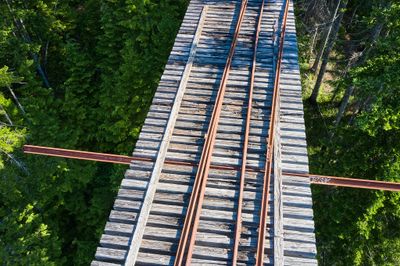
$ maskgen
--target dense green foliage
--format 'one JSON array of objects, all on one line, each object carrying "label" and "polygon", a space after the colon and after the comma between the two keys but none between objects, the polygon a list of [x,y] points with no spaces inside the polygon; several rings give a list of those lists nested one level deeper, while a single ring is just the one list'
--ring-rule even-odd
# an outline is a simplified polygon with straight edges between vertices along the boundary
[{"label": "dense green foliage", "polygon": [[[400,10],[400,5],[395,1],[350,1],[341,26],[339,37],[335,43],[335,49],[330,58],[330,69],[327,73],[323,89],[319,96],[318,106],[306,102],[306,123],[309,148],[311,172],[330,175],[354,177],[400,182]],[[361,190],[357,189],[330,188],[315,186],[313,190],[314,209],[318,247],[320,265],[400,265],[400,193]],[[309,72],[310,48],[313,36],[311,28],[313,24],[306,15],[306,1],[298,5],[298,30],[300,38],[300,47],[303,73],[302,77],[306,100],[313,85],[314,75]],[[335,119],[345,91],[350,86],[354,86],[355,90],[351,96],[344,117],[336,127]],[[383,27],[375,42],[371,44],[369,36],[381,23]],[[347,64],[356,53],[366,57],[358,64]]]},{"label": "dense green foliage", "polygon": [[0,2],[0,101],[0,265],[75,265],[88,264],[93,256],[120,181],[123,176],[124,167],[95,163],[35,156],[24,156],[20,147],[25,143],[121,154],[128,154],[132,151],[155,89],[167,59],[188,1],[118,0],[109,1],[5,0]]},{"label": "dense green foliage", "polygon": [[[1,0],[0,5],[1,18],[0,23],[0,265],[74,265],[87,264],[92,258],[124,169],[117,166],[43,157],[22,155],[21,146],[27,143],[129,155],[133,148],[186,6],[187,0],[169,1],[140,0],[76,1],[38,0]],[[395,181],[400,182],[400,19],[400,5],[395,1],[367,0],[348,1],[340,29],[330,61],[330,69],[320,94],[318,107],[306,102],[306,119],[311,171],[315,173]],[[319,258],[321,265],[400,265],[400,193],[378,192],[350,189],[313,187]],[[299,38],[305,99],[309,95],[315,76],[307,71],[313,54],[308,51],[314,46],[312,26],[316,24],[328,26],[329,14],[323,13],[336,7],[334,1],[320,0],[297,1]],[[338,125],[334,123],[338,105],[349,86],[355,87],[343,118]],[[382,25],[377,38],[371,43],[369,35]],[[348,64],[360,52],[364,59],[357,64]],[[323,42],[317,37],[317,48]],[[319,6],[324,12],[316,12]]]}]

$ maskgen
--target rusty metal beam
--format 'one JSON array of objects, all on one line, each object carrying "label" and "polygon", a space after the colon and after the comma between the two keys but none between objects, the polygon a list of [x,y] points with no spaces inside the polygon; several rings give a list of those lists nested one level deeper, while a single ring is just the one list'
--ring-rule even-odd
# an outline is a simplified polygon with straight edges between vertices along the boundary
[{"label": "rusty metal beam", "polygon": [[[74,159],[94,161],[112,163],[129,165],[134,161],[150,162],[154,162],[155,160],[151,158],[145,157],[132,156],[116,155],[103,153],[91,152],[59,148],[41,146],[31,145],[24,145],[23,148],[24,153],[31,154]],[[165,159],[165,164],[182,166],[193,167],[197,167],[198,163],[194,162],[173,160]],[[210,165],[211,169],[219,170],[234,171],[240,171],[240,166],[218,165]],[[247,166],[249,172],[259,172],[264,170],[256,167]]]},{"label": "rusty metal beam", "polygon": [[139,158],[127,156],[101,153],[90,152],[74,150],[57,148],[29,145],[24,145],[23,148],[24,153],[32,154],[45,155],[49,156],[67,158],[93,161],[104,162],[129,165],[133,160],[139,160],[153,161],[149,158]]},{"label": "rusty metal beam", "polygon": [[[153,158],[127,156],[83,151],[57,148],[31,145],[24,145],[23,149],[25,153],[43,155],[57,157],[104,162],[128,165],[135,161],[150,162],[154,162]],[[306,174],[290,172],[284,172],[281,174],[285,175],[296,176],[300,178],[309,178],[312,184],[344,187],[368,189],[400,192],[400,182],[391,182],[372,180],[353,178],[331,176],[311,174]],[[165,163],[171,165],[196,167],[199,165],[194,162],[185,162],[173,160],[166,160]],[[210,169],[233,171],[241,171],[241,166],[233,166],[211,165]],[[264,173],[264,170],[259,168],[246,166],[249,171],[260,173]]]},{"label": "rusty metal beam", "polygon": [[283,172],[282,175],[287,175],[308,178],[310,179],[310,183],[320,185],[334,186],[354,188],[359,188],[377,190],[382,190],[389,191],[400,192],[400,183],[396,182],[391,182],[372,180],[353,178],[341,177],[321,175],[309,174],[292,173],[288,172]]}]

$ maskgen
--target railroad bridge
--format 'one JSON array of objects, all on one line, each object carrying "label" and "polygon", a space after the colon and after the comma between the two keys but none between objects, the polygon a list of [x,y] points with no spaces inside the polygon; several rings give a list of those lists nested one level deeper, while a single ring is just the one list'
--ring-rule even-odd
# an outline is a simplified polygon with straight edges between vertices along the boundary
[{"label": "railroad bridge", "polygon": [[265,1],[257,0],[191,0],[143,127],[133,155],[147,159],[132,162],[123,179],[98,247],[92,265],[263,265],[317,265],[312,203],[309,179],[284,173],[291,172],[308,173],[308,163],[295,26],[292,2],[288,0]]}]

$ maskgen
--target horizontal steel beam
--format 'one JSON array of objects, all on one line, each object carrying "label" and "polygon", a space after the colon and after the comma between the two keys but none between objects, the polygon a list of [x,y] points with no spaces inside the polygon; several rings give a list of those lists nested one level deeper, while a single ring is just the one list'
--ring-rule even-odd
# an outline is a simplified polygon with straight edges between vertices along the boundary
[{"label": "horizontal steel beam", "polygon": [[[128,165],[135,161],[150,162],[155,162],[152,158],[133,156],[128,156],[99,153],[74,150],[40,146],[28,145],[24,145],[23,149],[25,153],[67,158],[112,163]],[[378,190],[395,191],[400,192],[400,183],[372,180],[330,176],[310,174],[306,174],[289,172],[283,172],[284,175],[296,176],[298,177],[309,178],[312,184],[346,187]],[[240,170],[240,166],[210,165],[211,169],[221,170],[238,171]],[[197,166],[197,163],[193,162],[185,162],[173,160],[165,160],[165,164],[184,166]],[[263,173],[264,169],[253,167],[246,167],[251,172],[256,172]]]},{"label": "horizontal steel beam", "polygon": [[301,174],[297,173],[283,172],[284,175],[296,176],[300,177],[309,178],[312,184],[324,185],[345,187],[358,188],[370,189],[377,190],[396,191],[400,191],[400,183],[363,179],[342,177],[330,176],[310,174]]},{"label": "horizontal steel beam", "polygon": [[[128,156],[116,155],[101,153],[90,152],[74,150],[65,149],[48,147],[40,146],[28,145],[24,145],[23,148],[24,152],[30,154],[46,155],[49,156],[67,158],[85,160],[104,162],[120,164],[125,164],[129,165],[133,160],[137,160],[138,158]],[[152,159],[148,159],[148,161],[152,161]],[[140,158],[141,161],[145,158]]]},{"label": "horizontal steel beam", "polygon": [[[145,157],[116,155],[103,153],[89,152],[76,150],[57,148],[40,146],[30,145],[24,145],[23,148],[24,152],[30,154],[44,155],[49,156],[66,158],[95,161],[122,164],[128,165],[135,161],[154,162],[155,160],[151,158]],[[194,162],[171,160],[166,159],[164,164],[175,165],[193,167],[197,167],[198,163]],[[211,165],[210,168],[220,170],[236,171],[240,170],[240,166],[218,165]],[[264,172],[259,168],[248,166],[248,172]]]}]

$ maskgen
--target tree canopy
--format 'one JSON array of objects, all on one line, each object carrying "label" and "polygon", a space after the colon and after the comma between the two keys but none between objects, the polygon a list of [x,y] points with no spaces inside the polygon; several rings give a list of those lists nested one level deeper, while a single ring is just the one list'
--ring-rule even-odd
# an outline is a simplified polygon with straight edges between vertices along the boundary
[{"label": "tree canopy", "polygon": [[[24,155],[20,149],[24,143],[129,155],[133,149],[187,5],[188,0],[114,0],[110,1],[2,0],[0,4],[1,17],[0,22],[0,265],[87,265],[92,259],[115,195],[124,171],[124,167],[99,163]],[[315,173],[392,181],[400,182],[400,6],[397,1],[325,0],[296,1],[297,22],[311,172]],[[400,265],[400,193],[378,192],[350,189],[313,187],[313,196],[319,261],[321,265]],[[307,100],[312,90],[317,87],[314,101]],[[316,75],[320,75],[320,84],[315,87]]]},{"label": "tree canopy", "polygon": [[24,143],[120,154],[131,154],[150,103],[187,5],[187,0],[170,1],[136,0],[112,1],[2,0],[0,7],[0,112],[0,265],[87,265],[92,259],[124,170],[121,166],[37,156],[22,155],[21,147]]},{"label": "tree canopy", "polygon": [[[325,55],[328,63],[327,71],[323,70],[324,81],[320,88],[318,102],[306,101],[314,84],[314,74],[308,70],[316,54],[323,48],[327,21],[339,22],[331,19],[334,8],[331,1],[304,1],[298,4],[298,35],[303,34],[300,38],[300,54],[302,62],[302,78],[306,103],[306,123],[309,148],[311,172],[323,174],[400,182],[400,74],[400,52],[399,48],[400,32],[400,5],[395,1],[349,1],[346,9],[341,10],[343,17],[339,25],[338,35],[329,37],[334,45],[331,52]],[[400,265],[400,193],[390,192],[379,192],[351,189],[313,187],[313,195],[319,260],[321,265]]]}]

